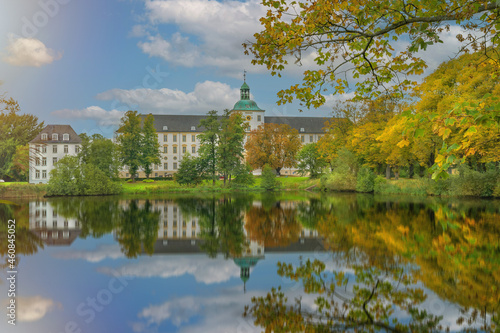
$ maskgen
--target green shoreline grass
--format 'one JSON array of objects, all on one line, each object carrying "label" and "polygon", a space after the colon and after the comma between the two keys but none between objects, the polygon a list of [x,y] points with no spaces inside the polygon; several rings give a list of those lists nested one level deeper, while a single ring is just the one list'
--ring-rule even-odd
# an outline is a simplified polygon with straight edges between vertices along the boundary
[{"label": "green shoreline grass", "polygon": [[[140,180],[133,183],[129,183],[124,180],[118,181],[122,188],[122,192],[117,195],[126,194],[152,194],[190,192],[196,193],[201,192],[219,192],[223,193],[238,192],[255,192],[266,191],[260,187],[260,177],[255,177],[255,184],[249,187],[239,188],[224,187],[223,181],[217,180],[214,186],[211,181],[206,181],[198,185],[182,185],[172,180],[158,180],[150,183]],[[47,184],[30,184],[26,182],[7,182],[5,183],[0,183],[0,198],[36,198],[45,196]],[[280,177],[278,178],[282,185],[280,191],[301,190],[305,190],[312,187],[317,187],[320,181],[316,179],[311,180],[307,177]]]}]

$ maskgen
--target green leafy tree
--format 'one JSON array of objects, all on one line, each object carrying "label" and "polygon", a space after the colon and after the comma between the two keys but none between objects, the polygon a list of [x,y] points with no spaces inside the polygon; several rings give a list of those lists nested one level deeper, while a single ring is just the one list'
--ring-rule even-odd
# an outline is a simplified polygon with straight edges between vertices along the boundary
[{"label": "green leafy tree", "polygon": [[200,158],[194,157],[187,152],[183,157],[178,170],[174,176],[175,180],[180,184],[200,184],[203,180],[203,172],[202,168],[203,168],[201,163]]},{"label": "green leafy tree", "polygon": [[81,164],[91,164],[95,166],[110,178],[117,178],[120,166],[119,147],[110,140],[99,134],[94,134],[90,137],[83,133],[79,135],[82,139],[82,142],[78,156]]},{"label": "green leafy tree", "polygon": [[279,181],[276,177],[276,174],[274,170],[269,165],[265,165],[262,170],[261,181],[261,187],[269,191],[272,191],[276,189],[280,188],[281,183]]},{"label": "green leafy tree", "polygon": [[30,160],[29,152],[30,152],[29,144],[24,145],[18,145],[12,159],[12,165],[10,169],[10,174],[14,179],[22,181],[27,181],[29,176]]},{"label": "green leafy tree", "polygon": [[58,161],[57,165],[50,173],[50,179],[47,188],[47,195],[51,196],[70,195],[102,195],[115,194],[119,193],[121,189],[118,184],[113,182],[107,175],[96,166],[89,163],[80,165],[78,157],[68,155]]},{"label": "green leafy tree", "polygon": [[200,126],[204,128],[203,133],[199,134],[198,137],[200,141],[199,155],[202,161],[202,164],[205,170],[205,173],[209,175],[212,180],[214,186],[215,185],[217,172],[217,146],[219,141],[220,125],[217,114],[217,111],[213,110],[208,112],[207,117],[200,121]]},{"label": "green leafy tree", "polygon": [[221,129],[219,135],[219,140],[217,148],[218,168],[224,177],[224,185],[226,185],[226,181],[232,173],[233,174],[240,165],[243,158],[243,154],[244,148],[243,144],[245,136],[245,123],[241,113],[230,113],[230,110],[226,109],[223,116],[220,121],[220,125]]},{"label": "green leafy tree", "polygon": [[118,131],[119,134],[117,140],[119,144],[120,148],[121,162],[122,160],[123,165],[127,166],[131,176],[131,178],[134,182],[138,170],[142,163],[142,152],[141,148],[143,143],[141,132],[141,119],[137,112],[138,111],[127,111],[125,115],[121,120],[120,128]]},{"label": "green leafy tree", "polygon": [[231,182],[231,187],[247,187],[252,185],[255,183],[255,179],[253,175],[251,166],[249,164],[245,163],[240,163],[236,169],[235,169],[233,174],[234,178]]},{"label": "green leafy tree", "polygon": [[7,99],[1,96],[0,97],[0,179],[10,175],[13,170],[13,157],[16,152],[16,147],[25,145],[30,141],[44,128],[44,122],[38,123],[38,117],[28,114],[20,114],[20,108],[18,102],[11,98]]},{"label": "green leafy tree", "polygon": [[[446,3],[419,0],[401,1],[373,0],[368,7],[365,2],[360,0],[348,1],[332,0],[298,1],[267,0],[262,3],[268,8],[266,15],[260,20],[264,30],[254,35],[255,42],[243,44],[247,53],[253,54],[252,64],[265,65],[272,75],[281,74],[292,59],[297,63],[313,54],[317,68],[304,71],[302,83],[278,92],[279,102],[284,103],[296,98],[302,100],[307,107],[325,104],[324,88],[331,85],[336,93],[342,94],[350,87],[344,73],[350,72],[355,79],[359,79],[355,87],[357,96],[376,95],[382,91],[399,94],[414,84],[407,76],[422,74],[427,65],[421,57],[421,51],[426,51],[428,46],[443,42],[441,32],[449,29],[451,24],[460,25],[466,34],[458,34],[457,39],[464,43],[463,49],[483,51],[484,58],[495,54],[499,42],[498,33],[500,27],[499,6],[497,2],[483,1],[454,0]],[[490,42],[493,48],[485,48]],[[401,39],[407,40],[402,47]]]},{"label": "green leafy tree", "polygon": [[142,166],[147,178],[149,178],[152,172],[152,168],[153,164],[160,164],[161,160],[160,151],[160,145],[158,141],[158,137],[154,125],[154,117],[152,114],[148,114],[144,120],[143,128],[142,131],[143,135],[142,140]]},{"label": "green leafy tree", "polygon": [[317,178],[322,174],[322,170],[329,164],[321,157],[319,150],[318,144],[314,143],[309,143],[311,144],[304,145],[297,155],[298,164],[297,166],[299,171],[301,175],[309,174],[310,178]]}]

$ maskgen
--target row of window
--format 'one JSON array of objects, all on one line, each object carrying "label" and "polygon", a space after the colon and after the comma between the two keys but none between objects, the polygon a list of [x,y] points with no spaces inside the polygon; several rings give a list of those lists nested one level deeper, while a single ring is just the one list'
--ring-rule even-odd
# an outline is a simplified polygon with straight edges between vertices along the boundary
[{"label": "row of window", "polygon": [[[35,215],[37,217],[41,216],[40,215],[40,213],[42,217],[46,217],[47,215],[47,211],[45,210],[39,211],[41,210],[36,210]],[[55,211],[53,211],[53,217],[57,217],[57,212]]]},{"label": "row of window", "polygon": [[[182,142],[187,142],[187,135],[182,135],[181,138]],[[173,142],[177,142],[177,134],[173,134],[172,136],[172,140]],[[168,136],[169,135],[165,134],[163,136],[163,141],[166,142],[168,141]],[[191,135],[191,142],[196,142],[196,135]]]},{"label": "row of window", "polygon": [[[59,135],[57,133],[53,133],[51,136],[52,140],[56,141],[59,140]],[[42,133],[41,136],[41,140],[48,140],[48,134],[46,133]],[[63,135],[63,141],[69,141],[69,134],[65,133]]]},{"label": "row of window", "polygon": [[[172,234],[172,237],[177,237],[177,232],[175,229]],[[197,236],[195,231],[192,231],[191,234],[192,238],[193,237]],[[182,233],[182,237],[187,237],[187,234],[185,230]],[[164,232],[164,237],[168,237],[168,232],[166,229]]]},{"label": "row of window", "polygon": [[[36,145],[36,152],[39,153],[47,153],[47,146],[43,145],[44,146]],[[57,153],[58,151],[58,145],[52,145],[52,151],[53,153]],[[64,145],[63,148],[63,152],[67,154],[68,152],[69,154],[69,147],[68,145]],[[75,153],[79,153],[79,148],[80,148],[77,144],[75,147]]]},{"label": "row of window", "polygon": [[[178,148],[177,146],[173,146],[172,149],[173,154],[177,154],[178,150],[176,149]],[[191,149],[191,153],[194,154],[196,153],[196,146],[192,146]],[[168,146],[164,146],[163,149],[163,153],[168,153]],[[188,147],[184,146],[182,148],[182,152],[184,155],[187,151],[187,148]]]},{"label": "row of window", "polygon": [[[45,231],[41,233],[41,238],[43,239],[47,239],[48,237],[48,232]],[[58,239],[58,237],[59,233],[57,231],[53,231],[52,234],[52,239]],[[68,231],[64,231],[63,234],[63,239],[68,239],[69,237],[69,233]]]},{"label": "row of window", "polygon": [[[168,131],[168,126],[163,126],[163,131]],[[196,131],[196,126],[191,126],[191,131]]]},{"label": "row of window", "polygon": [[[38,166],[47,166],[47,158],[44,157],[41,159],[37,157],[35,160],[35,165]],[[58,159],[57,157],[53,157],[52,162],[52,163],[54,167],[57,163]]]},{"label": "row of window", "polygon": [[[177,227],[177,220],[173,220],[173,224],[172,227],[175,228]],[[166,219],[163,223],[163,225],[165,228],[168,227],[168,222]],[[193,219],[191,222],[191,225],[193,228],[196,227],[196,223]],[[187,226],[187,222],[183,220],[182,225],[183,228],[186,228]]]},{"label": "row of window", "polygon": [[[41,224],[42,228],[46,228],[47,226],[47,222],[43,220]],[[55,228],[57,228],[58,224],[57,221],[53,221],[52,223],[52,227]],[[69,226],[69,225],[68,221],[64,221],[64,228],[68,228]],[[38,221],[35,222],[35,227],[38,228],[40,227],[40,222]],[[79,221],[75,221],[75,227],[78,228],[79,226]]]},{"label": "row of window", "polygon": [[[309,135],[309,142],[312,142],[310,143],[314,142],[314,137],[313,135]],[[305,141],[305,135],[301,135],[301,142],[304,143]]]},{"label": "row of window", "polygon": [[[42,170],[42,175],[41,179],[46,179],[47,177],[47,170]],[[40,172],[41,171],[37,170],[35,172],[35,179],[40,179]]]}]

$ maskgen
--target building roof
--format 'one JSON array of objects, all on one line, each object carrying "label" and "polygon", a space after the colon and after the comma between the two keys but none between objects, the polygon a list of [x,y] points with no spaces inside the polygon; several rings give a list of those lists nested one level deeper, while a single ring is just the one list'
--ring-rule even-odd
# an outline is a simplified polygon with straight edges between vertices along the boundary
[{"label": "building roof", "polygon": [[[200,126],[200,121],[207,117],[204,115],[154,115],[154,125],[157,132],[191,132],[192,126],[195,126],[195,130],[192,132],[200,132],[204,130],[204,128]],[[144,120],[147,115],[141,114],[141,118]],[[164,126],[167,126],[167,129],[164,129]]]},{"label": "building roof", "polygon": [[[75,132],[70,125],[47,125],[34,139],[29,142],[32,143],[42,143],[46,144],[59,143],[80,143],[83,141]],[[44,133],[48,134],[48,140],[42,140],[41,137]],[[58,133],[58,140],[52,140],[52,134]],[[69,140],[63,140],[63,134],[69,134]]]},{"label": "building roof", "polygon": [[[265,123],[282,124],[287,124],[291,127],[298,130],[299,134],[302,133],[324,133],[323,129],[325,125],[325,122],[330,118],[322,117],[273,117],[265,116],[264,119]],[[302,127],[305,130],[301,131]]]}]

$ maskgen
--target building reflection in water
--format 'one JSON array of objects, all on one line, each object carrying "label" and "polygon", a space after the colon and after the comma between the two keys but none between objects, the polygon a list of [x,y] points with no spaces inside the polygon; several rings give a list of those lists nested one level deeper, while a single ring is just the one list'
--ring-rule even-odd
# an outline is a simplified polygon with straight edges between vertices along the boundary
[{"label": "building reflection in water", "polygon": [[29,203],[29,230],[41,239],[44,244],[51,246],[70,246],[79,235],[81,230],[79,221],[75,218],[66,218],[57,213],[57,210],[47,201],[33,201]]},{"label": "building reflection in water", "polygon": [[[158,216],[158,232],[154,244],[150,244],[153,248],[153,254],[158,255],[181,254],[198,254],[206,252],[203,246],[206,241],[203,237],[203,227],[200,222],[205,217],[202,212],[194,213],[181,208],[178,202],[168,199],[157,199],[155,200],[134,200],[134,204],[138,210],[147,210],[154,213]],[[262,202],[254,201],[244,209],[236,210],[238,217],[243,221],[242,230],[244,236],[239,253],[229,253],[228,258],[231,258],[240,269],[240,276],[245,291],[246,284],[250,277],[251,270],[256,266],[259,260],[265,259],[265,253],[284,253],[324,251],[322,240],[318,235],[317,231],[304,228],[300,225],[299,229],[294,229],[294,233],[289,242],[281,243],[271,242],[265,245],[264,236],[260,239],[249,239],[246,226],[249,216],[248,211],[262,209]],[[29,203],[30,229],[35,234],[46,244],[50,246],[70,246],[80,234],[81,230],[80,222],[76,216],[81,216],[82,212],[77,213],[75,217],[59,214],[55,205],[51,205],[51,201],[38,200]],[[285,202],[277,202],[276,207],[292,212],[289,216],[294,216],[297,203],[290,201]],[[118,205],[123,212],[128,210],[131,204],[130,200],[121,200]],[[116,230],[110,230],[117,240]],[[226,224],[234,221],[225,221]]]}]

